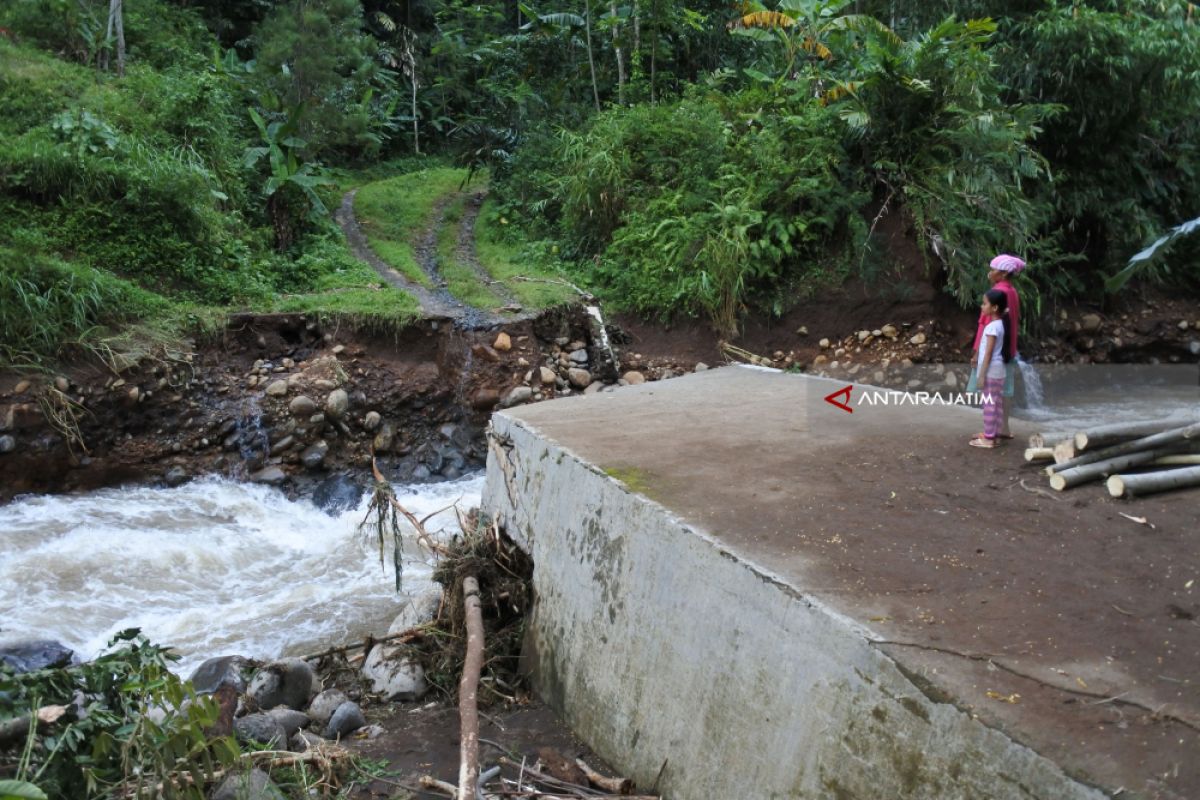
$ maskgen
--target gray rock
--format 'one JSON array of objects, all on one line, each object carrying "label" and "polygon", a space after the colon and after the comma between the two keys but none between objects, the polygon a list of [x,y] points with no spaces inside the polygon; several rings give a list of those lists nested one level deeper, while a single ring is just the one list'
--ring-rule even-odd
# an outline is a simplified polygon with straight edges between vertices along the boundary
[{"label": "gray rock", "polygon": [[188,474],[184,468],[180,466],[174,466],[167,470],[163,478],[168,487],[174,487],[184,484],[188,479]]},{"label": "gray rock", "polygon": [[324,744],[325,740],[317,734],[307,730],[301,730],[291,737],[289,744],[289,749],[293,752],[304,752]]},{"label": "gray rock", "polygon": [[569,359],[576,364],[586,364],[588,361],[588,354],[586,349],[576,349],[569,353]]},{"label": "gray rock", "polygon": [[363,663],[362,674],[371,683],[372,691],[382,694],[387,700],[418,700],[429,690],[422,665],[411,657],[410,653],[404,646],[390,646],[387,642],[375,645]]},{"label": "gray rock", "polygon": [[592,380],[590,372],[585,369],[574,367],[568,370],[568,381],[574,387],[580,389],[586,388],[590,384]]},{"label": "gray rock", "polygon": [[351,701],[346,701],[339,706],[332,715],[328,724],[324,731],[324,737],[331,739],[336,739],[345,737],[366,725],[366,720],[361,710],[357,704]]},{"label": "gray rock", "polygon": [[271,709],[281,705],[297,710],[305,707],[317,688],[317,681],[311,667],[302,659],[286,658],[269,664],[259,671],[250,682],[247,693],[261,709]]},{"label": "gray rock", "polygon": [[364,416],[363,427],[369,432],[373,432],[380,426],[382,419],[381,415],[375,411],[370,411]]},{"label": "gray rock", "polygon": [[710,369],[709,365],[703,362],[700,362],[695,365],[694,370],[696,372],[701,372],[706,371]]},{"label": "gray rock", "polygon": [[545,366],[539,368],[538,374],[541,384],[546,385],[554,384],[556,380],[557,376],[554,370]]},{"label": "gray rock", "polygon": [[0,436],[0,454],[5,454],[13,452],[16,448],[16,441],[14,437],[6,434],[7,435]]},{"label": "gray rock", "polygon": [[319,440],[303,450],[300,456],[302,464],[308,469],[315,469],[321,466],[329,450],[328,444],[323,440]]},{"label": "gray rock", "polygon": [[279,397],[285,396],[287,394],[289,387],[287,381],[282,379],[274,381],[268,385],[265,391],[268,396]]},{"label": "gray rock", "polygon": [[277,719],[265,713],[253,713],[234,720],[234,732],[240,741],[254,742],[281,747],[285,745],[288,739],[284,729]]},{"label": "gray rock", "polygon": [[270,452],[272,455],[276,455],[290,449],[296,441],[294,436],[289,434],[280,439],[270,447]]},{"label": "gray rock", "polygon": [[250,475],[250,480],[253,482],[274,485],[283,482],[286,478],[286,473],[280,468],[276,466],[272,466],[260,470]]},{"label": "gray rock", "polygon": [[423,464],[419,464],[414,469],[412,473],[412,479],[418,481],[425,481],[432,477],[433,474],[427,466]]},{"label": "gray rock", "polygon": [[287,708],[275,708],[266,713],[276,720],[283,729],[289,740],[300,730],[308,726],[311,720],[304,712]]},{"label": "gray rock", "polygon": [[223,685],[229,684],[240,694],[246,691],[247,685],[242,673],[251,667],[250,661],[242,656],[233,655],[210,658],[206,660],[194,671],[189,679],[198,694],[213,694]]},{"label": "gray rock", "polygon": [[62,667],[71,663],[75,652],[54,640],[29,640],[0,647],[0,661],[10,666],[17,673],[31,672],[43,669]]},{"label": "gray rock", "polygon": [[313,399],[305,395],[301,395],[294,398],[289,404],[289,409],[292,414],[298,417],[303,417],[312,415],[317,409],[317,404]]},{"label": "gray rock", "polygon": [[632,370],[625,373],[621,378],[629,385],[637,385],[645,383],[646,381],[644,374],[636,370]]},{"label": "gray rock", "polygon": [[439,586],[432,586],[419,593],[403,605],[401,609],[390,625],[387,632],[389,636],[403,632],[434,619],[442,603],[443,591]]},{"label": "gray rock", "polygon": [[317,485],[312,494],[312,503],[331,516],[335,516],[343,512],[357,507],[364,493],[363,487],[351,476],[344,474],[339,474],[327,478]]},{"label": "gray rock", "polygon": [[532,389],[527,386],[516,386],[507,393],[500,402],[501,407],[506,408],[521,404],[527,402],[532,396]]},{"label": "gray rock", "polygon": [[337,708],[350,699],[343,692],[337,689],[326,689],[315,697],[309,707],[307,713],[314,723],[313,728],[325,729]]},{"label": "gray rock", "polygon": [[395,433],[395,427],[389,422],[384,422],[380,427],[373,440],[373,445],[375,452],[384,453],[388,452],[393,448]]},{"label": "gray rock", "polygon": [[331,418],[335,420],[340,420],[346,413],[349,407],[349,397],[346,391],[342,389],[336,389],[328,395],[325,404],[325,413]]},{"label": "gray rock", "polygon": [[211,796],[211,800],[286,800],[285,796],[278,787],[274,784],[266,773],[258,769],[253,769],[249,772],[228,775]]}]

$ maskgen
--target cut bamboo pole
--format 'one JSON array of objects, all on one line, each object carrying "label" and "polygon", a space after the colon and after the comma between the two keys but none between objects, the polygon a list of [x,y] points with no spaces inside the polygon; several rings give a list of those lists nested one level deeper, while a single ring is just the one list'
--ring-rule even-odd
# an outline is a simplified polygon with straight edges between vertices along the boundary
[{"label": "cut bamboo pole", "polygon": [[1107,487],[1111,497],[1140,496],[1169,490],[1200,486],[1200,466],[1194,466],[1133,475],[1114,474],[1108,478]]},{"label": "cut bamboo pole", "polygon": [[463,577],[462,586],[467,633],[466,654],[459,691],[460,731],[460,767],[457,800],[475,800],[479,775],[479,730],[477,700],[478,685],[483,662],[484,636],[477,578],[471,576]]},{"label": "cut bamboo pole", "polygon": [[1161,457],[1152,462],[1152,466],[1183,466],[1200,465],[1200,454],[1175,454]]},{"label": "cut bamboo pole", "polygon": [[1119,471],[1148,464],[1169,453],[1165,450],[1147,450],[1118,456],[1102,461],[1097,461],[1056,472],[1050,476],[1050,486],[1058,492],[1085,483],[1100,479]]},{"label": "cut bamboo pole", "polygon": [[1128,454],[1160,449],[1165,446],[1186,443],[1190,440],[1200,440],[1200,423],[1195,423],[1098,450],[1087,452],[1068,461],[1046,467],[1047,473],[1051,474],[1080,466],[1104,461]]},{"label": "cut bamboo pole", "polygon": [[1041,446],[1031,446],[1025,450],[1024,457],[1027,462],[1047,460],[1054,460],[1054,448]]},{"label": "cut bamboo pole", "polygon": [[1066,440],[1054,445],[1052,451],[1054,460],[1056,464],[1064,463],[1074,458],[1076,454],[1074,443],[1070,440]]},{"label": "cut bamboo pole", "polygon": [[1033,448],[1052,447],[1062,441],[1073,440],[1075,434],[1068,432],[1048,432],[1044,433],[1035,433],[1029,437],[1029,446]]},{"label": "cut bamboo pole", "polygon": [[1133,422],[1128,422],[1099,426],[1075,433],[1073,439],[1077,451],[1087,450],[1141,438],[1190,424],[1188,420],[1182,420],[1175,418]]}]

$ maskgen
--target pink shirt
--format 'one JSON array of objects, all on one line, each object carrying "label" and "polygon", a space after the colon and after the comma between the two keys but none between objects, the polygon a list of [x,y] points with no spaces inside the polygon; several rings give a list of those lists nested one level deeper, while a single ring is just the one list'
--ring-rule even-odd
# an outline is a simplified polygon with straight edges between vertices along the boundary
[{"label": "pink shirt", "polygon": [[[991,287],[1000,290],[1006,294],[1008,302],[1008,330],[1010,354],[1015,358],[1018,352],[1017,345],[1017,333],[1019,326],[1019,299],[1015,289],[1006,279],[1002,279]],[[973,351],[978,351],[984,329],[991,320],[981,311],[977,325],[977,329],[973,345]]]}]

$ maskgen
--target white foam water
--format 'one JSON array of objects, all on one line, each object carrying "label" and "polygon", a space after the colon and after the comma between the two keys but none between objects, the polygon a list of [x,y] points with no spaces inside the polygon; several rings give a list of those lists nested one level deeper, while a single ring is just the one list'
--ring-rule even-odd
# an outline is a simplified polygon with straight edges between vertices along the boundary
[{"label": "white foam water", "polygon": [[[71,496],[30,496],[0,508],[0,643],[40,637],[59,640],[86,658],[97,655],[116,631],[138,626],[154,642],[174,647],[183,658],[178,668],[185,673],[207,657],[233,653],[260,658],[309,653],[372,633],[383,634],[404,599],[430,585],[431,564],[409,538],[405,548],[403,594],[396,594],[389,550],[382,567],[376,537],[356,530],[366,511],[365,496],[357,508],[332,518],[306,501],[292,502],[276,489],[210,477],[176,488],[124,488]],[[484,478],[478,475],[443,483],[396,487],[398,501],[419,518],[456,503],[464,509],[478,504]],[[458,528],[452,507],[425,523],[431,534],[447,536]]]}]

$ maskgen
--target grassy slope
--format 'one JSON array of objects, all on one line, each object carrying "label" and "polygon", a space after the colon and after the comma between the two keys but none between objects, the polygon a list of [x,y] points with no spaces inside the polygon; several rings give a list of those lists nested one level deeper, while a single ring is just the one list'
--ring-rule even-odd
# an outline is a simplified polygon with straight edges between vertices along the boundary
[{"label": "grassy slope", "polygon": [[[552,270],[544,268],[538,259],[504,235],[507,222],[499,213],[493,201],[485,200],[475,224],[476,248],[479,261],[494,278],[503,282],[518,298],[524,307],[534,309],[545,308],[575,300],[577,296],[571,288],[562,283],[563,278]],[[531,280],[517,280],[520,276]]]}]

